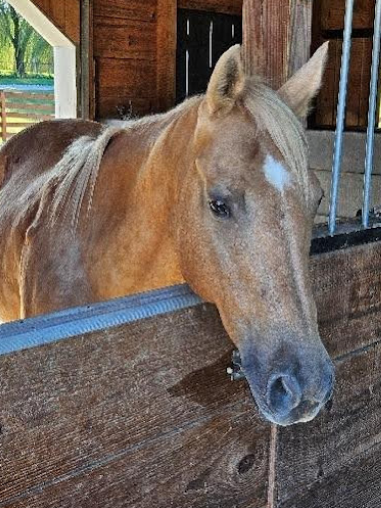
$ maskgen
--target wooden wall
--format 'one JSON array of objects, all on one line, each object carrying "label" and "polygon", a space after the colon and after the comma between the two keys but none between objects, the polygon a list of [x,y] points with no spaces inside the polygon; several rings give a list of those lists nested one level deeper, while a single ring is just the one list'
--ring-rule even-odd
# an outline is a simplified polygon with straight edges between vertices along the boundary
[{"label": "wooden wall", "polygon": [[[318,97],[316,111],[311,122],[311,127],[324,128],[334,128],[336,123],[336,113],[341,57],[345,4],[345,0],[323,0],[314,2],[313,25],[313,49],[326,40],[330,41],[329,57],[328,66],[323,87]],[[352,49],[349,76],[346,117],[345,121],[347,129],[364,129],[367,124],[367,119],[372,48],[373,26],[375,0],[356,0],[354,4]]]},{"label": "wooden wall", "polygon": [[[177,9],[193,9],[239,15],[242,11],[242,0],[146,0],[142,3],[137,0],[90,0],[92,17],[91,38],[90,73],[89,88],[94,87],[88,95],[91,102],[89,108],[96,118],[118,117],[122,114],[142,115],[148,113],[167,110],[175,104],[176,86],[176,43]],[[262,35],[255,55],[258,60],[258,70],[264,74],[275,88],[305,62],[309,55],[311,3],[303,0],[264,0],[259,4],[256,0],[252,0],[254,10],[260,6],[259,14],[251,20],[255,32]],[[68,0],[64,2],[52,0],[33,0],[38,7],[75,43],[80,44],[80,0]]]},{"label": "wooden wall", "polygon": [[80,0],[33,0],[33,2],[70,40],[78,45],[80,41]]},{"label": "wooden wall", "polygon": [[[318,307],[321,334],[336,365],[337,381],[333,400],[313,422],[282,428],[272,427],[258,416],[246,382],[231,382],[224,371],[230,360],[232,348],[214,308],[204,304],[34,348],[0,356],[0,441],[1,459],[0,506],[10,508],[86,507],[183,508],[334,508],[377,507],[381,502],[379,476],[381,457],[379,431],[381,423],[380,344],[381,316],[381,244],[374,243],[312,257],[311,273]],[[27,332],[28,320],[18,326],[18,333]],[[42,319],[45,330],[49,325],[49,316]],[[133,296],[125,308],[133,308]],[[157,291],[152,301],[159,302]]]},{"label": "wooden wall", "polygon": [[146,0],[142,3],[136,0],[94,0],[94,43],[96,106],[96,116],[100,118],[109,117],[117,117],[120,112],[142,115],[151,112],[167,110],[175,104],[177,8],[188,8],[235,14],[241,12],[242,0],[182,0],[178,3],[174,0]]}]

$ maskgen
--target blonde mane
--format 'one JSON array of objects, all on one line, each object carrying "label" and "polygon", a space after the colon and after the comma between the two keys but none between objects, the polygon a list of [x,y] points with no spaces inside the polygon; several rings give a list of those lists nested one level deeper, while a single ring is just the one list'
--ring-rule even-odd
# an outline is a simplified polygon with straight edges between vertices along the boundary
[{"label": "blonde mane", "polygon": [[[53,226],[59,219],[69,220],[73,229],[77,227],[85,201],[87,205],[87,215],[91,209],[93,196],[104,152],[112,139],[121,133],[137,129],[144,131],[153,129],[152,144],[155,140],[157,133],[152,125],[157,124],[160,132],[184,112],[197,105],[203,100],[203,96],[197,96],[189,99],[167,113],[148,116],[144,118],[124,121],[113,121],[106,125],[100,135],[96,137],[83,136],[71,143],[57,164],[34,180],[22,195],[7,196],[8,203],[10,198],[20,200],[18,222],[22,221],[31,210],[38,206],[34,224],[36,224],[48,207],[49,215],[49,225]],[[300,185],[304,191],[307,202],[309,197],[307,153],[307,145],[303,127],[294,114],[275,92],[255,78],[248,78],[242,98],[244,105],[255,120],[259,130],[269,135]],[[0,203],[5,198],[0,190]]]},{"label": "blonde mane", "polygon": [[[122,133],[134,130],[144,131],[157,123],[161,131],[176,118],[200,101],[200,97],[193,97],[166,113],[153,115],[139,119],[124,121],[114,121],[106,126],[98,137],[81,136],[70,144],[57,164],[34,180],[21,195],[17,193],[17,186],[13,187],[15,195],[9,196],[0,190],[0,208],[4,214],[7,210],[6,203],[15,200],[20,201],[19,211],[15,221],[20,224],[30,212],[38,206],[33,225],[38,223],[43,213],[48,210],[49,216],[48,223],[51,228],[58,220],[67,219],[74,230],[77,226],[85,203],[87,203],[87,215],[91,209],[93,196],[103,156],[108,145],[113,138]],[[154,133],[151,142],[153,143],[158,133]]]}]

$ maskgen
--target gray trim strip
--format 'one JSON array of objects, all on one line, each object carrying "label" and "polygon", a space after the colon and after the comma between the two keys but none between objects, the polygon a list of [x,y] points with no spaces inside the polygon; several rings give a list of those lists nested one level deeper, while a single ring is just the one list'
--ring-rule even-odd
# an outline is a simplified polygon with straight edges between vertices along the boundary
[{"label": "gray trim strip", "polygon": [[18,351],[51,343],[56,341],[129,323],[139,320],[153,317],[195,306],[202,303],[201,299],[190,290],[189,286],[184,284],[100,303],[65,310],[50,314],[4,324],[0,326],[0,356]]}]

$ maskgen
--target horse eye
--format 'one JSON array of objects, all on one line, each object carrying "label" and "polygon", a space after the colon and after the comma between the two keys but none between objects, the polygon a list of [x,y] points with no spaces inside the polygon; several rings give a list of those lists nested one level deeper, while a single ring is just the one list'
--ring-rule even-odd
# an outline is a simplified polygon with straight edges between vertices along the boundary
[{"label": "horse eye", "polygon": [[219,200],[213,200],[209,202],[209,206],[213,213],[218,216],[224,218],[229,218],[231,214],[230,208],[223,201]]}]

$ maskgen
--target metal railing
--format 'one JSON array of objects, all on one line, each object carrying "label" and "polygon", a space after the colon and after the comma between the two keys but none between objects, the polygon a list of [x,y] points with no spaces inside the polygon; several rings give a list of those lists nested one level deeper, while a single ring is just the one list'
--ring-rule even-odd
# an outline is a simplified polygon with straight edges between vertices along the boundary
[{"label": "metal railing", "polygon": [[[351,52],[351,42],[354,2],[354,0],[346,0],[342,53],[340,75],[336,128],[331,181],[330,206],[328,224],[329,235],[334,236],[336,229],[337,207],[340,182],[342,156],[343,138],[348,81],[349,67]],[[369,227],[369,219],[371,190],[374,156],[374,138],[376,117],[377,95],[377,89],[379,69],[380,42],[381,32],[381,0],[376,0],[375,9],[372,61],[368,116],[368,122],[366,142],[366,154],[364,166],[363,202],[362,211],[362,226],[365,228]]]}]

